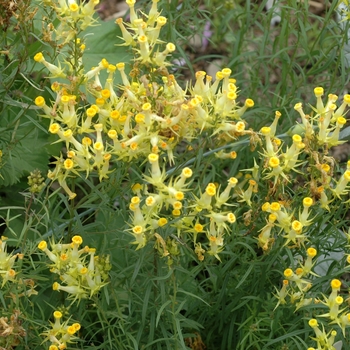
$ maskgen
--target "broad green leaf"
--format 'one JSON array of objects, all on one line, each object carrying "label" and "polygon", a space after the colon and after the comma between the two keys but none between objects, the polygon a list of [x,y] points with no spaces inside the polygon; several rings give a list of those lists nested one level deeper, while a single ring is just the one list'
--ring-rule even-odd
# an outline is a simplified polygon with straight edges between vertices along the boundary
[{"label": "broad green leaf", "polygon": [[[35,127],[32,123],[28,123],[26,118],[18,112],[16,108],[8,109],[2,112],[0,126],[11,125],[11,121],[19,117],[20,122],[18,126],[14,126],[9,130],[2,132],[0,140],[0,147],[3,154],[0,166],[0,186],[9,186],[18,182],[22,176],[27,175],[35,169],[40,169],[45,175],[47,171],[49,156],[46,147],[48,145],[47,134],[43,131]],[[24,113],[30,113],[28,111]]]}]

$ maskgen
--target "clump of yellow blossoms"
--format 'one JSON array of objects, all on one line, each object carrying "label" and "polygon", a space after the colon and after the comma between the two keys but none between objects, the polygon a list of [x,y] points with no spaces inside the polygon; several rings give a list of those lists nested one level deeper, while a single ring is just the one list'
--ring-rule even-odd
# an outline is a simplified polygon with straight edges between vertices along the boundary
[{"label": "clump of yellow blossoms", "polygon": [[48,349],[51,350],[63,350],[68,348],[67,344],[74,342],[77,338],[77,333],[81,327],[79,323],[74,323],[68,326],[68,320],[64,322],[60,322],[63,316],[60,311],[56,310],[53,314],[55,321],[51,325],[51,329],[47,330],[41,334],[46,337],[44,341],[48,341],[52,343],[51,344]]},{"label": "clump of yellow blossoms", "polygon": [[1,288],[3,288],[5,284],[9,281],[13,281],[15,280],[16,272],[13,268],[15,262],[17,258],[17,257],[21,259],[23,258],[23,254],[18,253],[14,255],[11,253],[7,253],[7,249],[6,244],[7,237],[1,236],[0,243],[0,276],[2,281],[1,284]]},{"label": "clump of yellow blossoms", "polygon": [[51,242],[51,251],[47,246],[46,241],[41,241],[37,247],[44,252],[52,262],[50,271],[59,275],[61,283],[55,282],[53,285],[53,290],[58,291],[66,291],[69,295],[68,299],[79,300],[94,296],[100,289],[108,283],[108,272],[111,268],[109,261],[109,257],[103,257],[95,256],[96,249],[87,247],[79,248],[83,241],[81,236],[74,236],[71,243],[67,244],[55,243]]},{"label": "clump of yellow blossoms", "polygon": [[[242,107],[237,102],[238,90],[229,68],[224,68],[216,74],[215,80],[203,71],[197,71],[195,83],[184,90],[167,70],[167,58],[176,48],[173,43],[164,44],[159,38],[160,30],[168,20],[159,13],[157,6],[158,1],[154,0],[148,14],[140,16],[135,9],[135,1],[127,0],[130,10],[130,23],[125,23],[120,18],[115,21],[120,28],[124,44],[133,48],[136,62],[130,74],[125,73],[129,64],[122,62],[112,62],[102,59],[97,66],[85,73],[81,58],[86,47],[78,29],[85,17],[89,19],[98,1],[91,1],[86,5],[77,5],[73,0],[68,5],[61,1],[54,7],[65,26],[56,30],[57,39],[62,29],[65,34],[65,43],[70,41],[78,58],[74,61],[69,59],[56,65],[48,63],[41,51],[34,56],[34,60],[42,64],[49,70],[51,78],[67,77],[68,83],[52,82],[52,90],[55,95],[54,101],[47,103],[41,95],[36,98],[35,103],[50,120],[49,132],[65,145],[65,154],[57,158],[54,169],[49,171],[48,178],[58,181],[71,200],[77,196],[68,186],[67,179],[78,176],[85,176],[97,172],[100,181],[107,179],[119,162],[129,162],[135,159],[149,162],[150,173],[143,174],[144,184],[140,186],[130,204],[131,215],[130,232],[134,237],[138,248],[143,247],[149,239],[159,237],[158,230],[166,230],[170,225],[178,236],[182,230],[192,235],[195,249],[200,260],[204,258],[202,245],[196,239],[198,234],[205,233],[208,240],[208,253],[217,257],[224,244],[223,235],[236,220],[234,212],[226,210],[234,198],[250,206],[261,181],[272,182],[272,191],[289,183],[291,178],[305,163],[305,156],[314,163],[310,185],[310,196],[304,198],[302,211],[296,219],[293,214],[294,210],[279,202],[265,203],[261,209],[269,213],[266,226],[262,228],[258,237],[258,245],[268,252],[275,240],[274,228],[278,227],[287,245],[301,246],[307,239],[307,227],[312,223],[309,208],[316,203],[323,209],[329,210],[329,204],[336,198],[341,198],[348,193],[349,169],[337,180],[332,176],[333,166],[331,159],[325,155],[322,160],[314,151],[315,147],[327,148],[340,144],[339,134],[346,121],[343,116],[346,108],[350,103],[350,95],[345,95],[343,103],[339,107],[335,104],[338,97],[330,93],[326,102],[322,101],[323,87],[315,88],[316,104],[313,116],[306,115],[300,102],[293,107],[300,115],[301,123],[292,136],[292,144],[286,147],[276,135],[277,126],[281,113],[277,111],[273,123],[262,128],[258,134],[246,129],[246,123],[242,118],[245,111],[254,106],[253,100],[247,99]],[[239,181],[234,177],[228,180],[228,187],[220,194],[221,189],[210,183],[195,190],[189,189],[191,168],[176,166],[182,173],[179,178],[169,177],[165,170],[166,166],[174,165],[177,147],[189,144],[201,134],[211,137],[219,145],[247,135],[254,139],[261,138],[265,146],[262,152],[263,166],[256,165],[252,170],[251,178],[246,178],[233,189]],[[236,152],[225,153],[221,149],[216,155],[220,158],[236,158]],[[167,244],[173,245],[167,234],[168,242],[163,241],[160,245],[167,256]],[[107,78],[101,82],[99,74],[103,71],[107,71]],[[115,80],[117,74],[122,83],[117,86]],[[81,91],[82,86],[89,92],[87,96]],[[149,191],[149,184],[153,185],[153,190]]]},{"label": "clump of yellow blossoms", "polygon": [[308,190],[309,196],[303,198],[302,205],[299,209],[287,201],[267,202],[262,206],[262,211],[268,213],[267,223],[257,238],[259,246],[266,252],[270,250],[278,236],[282,236],[285,241],[284,245],[292,248],[301,248],[306,249],[306,256],[296,269],[288,268],[284,270],[284,278],[282,288],[277,291],[276,297],[278,301],[276,307],[288,303],[295,305],[295,310],[312,305],[316,306],[322,304],[327,307],[326,311],[316,316],[322,320],[322,330],[316,318],[310,319],[309,324],[315,332],[314,339],[317,343],[317,349],[332,349],[337,333],[333,328],[329,333],[325,331],[324,320],[332,327],[336,324],[342,331],[345,337],[345,328],[350,325],[350,311],[344,300],[343,296],[339,295],[341,283],[338,279],[333,279],[331,283],[332,291],[328,297],[318,298],[311,288],[318,276],[312,270],[317,261],[317,251],[314,247],[305,248],[312,240],[311,234],[315,218],[323,211],[331,211],[331,206],[334,201],[340,200],[346,203],[349,192],[350,170],[350,161],[338,177],[334,176],[335,161],[328,154],[331,147],[341,144],[340,133],[347,121],[344,116],[347,108],[350,104],[350,95],[345,95],[341,104],[337,106],[338,96],[329,93],[327,100],[323,101],[324,89],[318,86],[314,90],[316,105],[312,107],[313,112],[309,115],[305,113],[301,102],[294,106],[300,117],[300,124],[291,130],[292,144],[285,150],[281,141],[275,137],[275,124],[280,115],[276,115],[274,123],[261,129],[265,139],[263,155],[265,165],[262,171],[265,179],[272,179],[274,190],[288,184],[293,178],[293,172],[308,172],[305,186]]},{"label": "clump of yellow blossoms", "polygon": [[[62,21],[67,22],[65,37],[70,38],[78,60],[68,58],[57,65],[47,62],[42,51],[36,54],[33,59],[47,68],[52,79],[59,77],[68,79],[66,84],[53,80],[52,87],[55,98],[49,102],[39,95],[35,100],[36,106],[40,108],[43,116],[50,119],[49,132],[65,145],[65,153],[54,162],[55,167],[47,175],[52,181],[57,180],[71,200],[77,196],[68,186],[69,178],[97,173],[100,181],[107,179],[119,162],[129,162],[133,160],[149,161],[150,172],[143,175],[145,184],[153,185],[154,190],[150,192],[144,184],[130,204],[131,216],[131,232],[139,249],[150,239],[156,239],[163,255],[167,256],[167,245],[172,246],[174,241],[161,239],[157,231],[173,227],[174,233],[187,232],[194,237],[194,247],[199,259],[203,260],[205,251],[196,240],[198,234],[206,234],[208,241],[208,253],[217,257],[224,245],[223,237],[236,219],[234,214],[226,205],[237,182],[236,178],[228,179],[228,187],[221,189],[210,183],[190,194],[189,186],[192,170],[188,167],[178,167],[182,174],[177,177],[168,177],[164,170],[166,166],[175,164],[175,151],[185,143],[189,144],[201,134],[211,137],[220,145],[251,133],[242,118],[245,111],[254,106],[253,100],[247,98],[242,107],[237,102],[238,90],[229,68],[224,68],[216,74],[215,80],[203,71],[196,72],[196,82],[184,90],[177,82],[175,76],[169,73],[167,58],[176,48],[173,43],[164,44],[159,38],[160,29],[166,24],[167,19],[159,14],[157,7],[158,1],[154,0],[148,14],[140,16],[134,9],[135,1],[129,0],[130,23],[126,24],[119,18],[115,23],[120,27],[124,44],[133,47],[136,62],[130,74],[125,73],[131,67],[125,62],[112,62],[102,59],[97,66],[85,72],[80,58],[85,48],[82,38],[78,37],[77,24],[81,19],[77,14],[83,13],[82,5],[65,7],[63,1],[56,4],[55,9]],[[258,189],[251,179],[251,186],[242,198],[249,203],[251,194]],[[102,70],[108,73],[105,81],[99,80]],[[185,210],[190,212],[186,219],[182,216]],[[116,75],[122,84],[116,85]],[[86,88],[87,95],[81,91]],[[220,157],[225,156],[221,150]]]}]

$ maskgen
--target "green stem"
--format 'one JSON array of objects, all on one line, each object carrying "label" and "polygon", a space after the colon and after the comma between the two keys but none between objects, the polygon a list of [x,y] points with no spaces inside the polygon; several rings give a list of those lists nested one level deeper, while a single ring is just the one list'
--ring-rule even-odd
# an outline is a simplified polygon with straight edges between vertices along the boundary
[{"label": "green stem", "polygon": [[176,300],[177,292],[176,283],[176,279],[175,274],[173,269],[173,273],[171,276],[173,287],[173,292],[171,310],[172,308],[172,320],[173,328],[174,342],[175,346],[174,350],[177,350],[178,348],[178,343],[177,338],[181,335],[177,333],[176,316],[175,314],[176,310],[175,311],[176,304]]}]

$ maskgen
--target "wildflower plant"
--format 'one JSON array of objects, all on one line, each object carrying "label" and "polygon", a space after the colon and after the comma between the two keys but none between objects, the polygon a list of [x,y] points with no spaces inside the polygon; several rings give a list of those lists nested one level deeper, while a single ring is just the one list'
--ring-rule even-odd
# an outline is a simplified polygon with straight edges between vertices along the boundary
[{"label": "wildflower plant", "polygon": [[[259,109],[251,96],[241,96],[239,84],[228,67],[221,68],[213,77],[201,70],[195,73],[192,81],[183,84],[173,71],[172,54],[179,50],[177,43],[165,39],[161,32],[170,23],[158,0],[152,0],[141,10],[135,0],[127,0],[129,19],[117,18],[114,24],[116,46],[130,52],[133,57],[124,61],[117,54],[97,60],[93,67],[87,67],[85,57],[91,48],[85,30],[99,28],[94,12],[100,1],[46,0],[40,5],[47,14],[44,33],[55,53],[45,45],[31,55],[33,70],[42,70],[43,90],[32,98],[32,109],[39,111],[33,126],[45,133],[51,157],[46,180],[39,169],[29,171],[24,207],[4,206],[1,212],[8,239],[1,237],[0,245],[1,301],[7,316],[0,319],[8,349],[21,344],[28,347],[28,335],[33,348],[65,349],[74,348],[134,349],[151,347],[177,349],[219,348],[223,349],[242,348],[270,349],[277,345],[329,349],[349,336],[350,313],[347,301],[348,233],[344,234],[350,187],[350,163],[340,164],[332,157],[332,148],[342,144],[350,98],[347,94],[340,98],[319,86],[314,89],[314,94],[283,109],[274,111],[257,130],[249,117],[258,115]],[[278,131],[286,115],[296,121],[284,134]],[[340,260],[333,259],[334,248],[342,247]],[[326,259],[334,261],[323,271],[321,267]],[[23,317],[24,329],[16,320]]]}]

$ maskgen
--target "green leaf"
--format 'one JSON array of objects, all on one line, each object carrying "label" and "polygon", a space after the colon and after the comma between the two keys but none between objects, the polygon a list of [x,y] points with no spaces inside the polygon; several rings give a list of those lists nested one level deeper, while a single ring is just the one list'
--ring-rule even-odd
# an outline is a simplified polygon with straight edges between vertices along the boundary
[{"label": "green leaf", "polygon": [[[11,120],[14,120],[19,117],[20,124],[12,129],[3,132],[0,141],[0,147],[3,154],[0,166],[0,186],[9,186],[18,182],[22,176],[26,175],[35,169],[39,169],[46,175],[49,156],[46,147],[48,143],[47,138],[47,134],[43,131],[37,128],[30,122],[24,122],[27,120],[18,112],[16,115],[16,108],[3,110],[0,126],[5,125],[10,125]],[[28,111],[23,113],[30,113]]]},{"label": "green leaf", "polygon": [[339,139],[342,140],[349,140],[350,138],[350,127],[347,127],[341,131],[340,134]]}]

